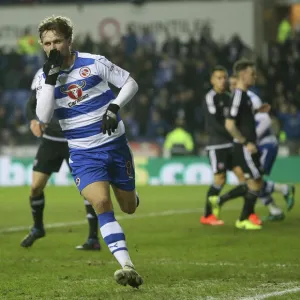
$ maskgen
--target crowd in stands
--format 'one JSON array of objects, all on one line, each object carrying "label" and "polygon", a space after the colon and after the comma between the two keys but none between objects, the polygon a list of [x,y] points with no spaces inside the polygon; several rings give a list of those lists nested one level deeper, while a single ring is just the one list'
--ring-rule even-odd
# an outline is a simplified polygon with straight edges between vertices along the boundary
[{"label": "crowd in stands", "polygon": [[[122,3],[126,3],[141,4],[146,1],[142,0],[82,0],[78,1],[74,0],[0,0],[0,4],[4,5],[21,4],[55,4],[57,3],[62,4],[72,4],[76,3],[80,4],[85,3],[117,3],[115,2]],[[160,1],[158,0],[153,0],[156,1]],[[169,0],[164,0],[167,1]]]},{"label": "crowd in stands", "polygon": [[[174,128],[176,120],[181,119],[185,120],[185,128],[191,133],[195,143],[196,154],[205,145],[204,122],[201,108],[204,96],[210,87],[210,69],[217,64],[224,65],[231,74],[234,61],[242,57],[255,58],[258,68],[258,74],[257,83],[254,89],[261,97],[263,101],[271,104],[275,130],[281,141],[289,143],[293,153],[297,154],[300,137],[300,67],[300,39],[297,33],[280,43],[274,43],[269,46],[269,61],[261,61],[243,41],[242,37],[234,36],[224,44],[213,40],[209,26],[205,26],[198,36],[192,36],[188,42],[183,43],[177,38],[166,35],[164,43],[159,48],[154,37],[149,30],[145,29],[142,34],[138,36],[130,27],[118,45],[113,46],[107,41],[93,41],[90,36],[75,37],[74,49],[84,52],[97,53],[105,56],[116,64],[129,71],[139,84],[139,91],[135,97],[123,110],[123,119],[126,125],[129,139],[136,141],[152,140],[162,145],[167,133]],[[32,79],[37,69],[42,65],[44,58],[41,53],[31,56],[16,52],[4,54],[0,50],[0,140],[2,144],[35,143],[36,139],[31,135],[25,115],[25,106],[30,93],[30,87]]]}]

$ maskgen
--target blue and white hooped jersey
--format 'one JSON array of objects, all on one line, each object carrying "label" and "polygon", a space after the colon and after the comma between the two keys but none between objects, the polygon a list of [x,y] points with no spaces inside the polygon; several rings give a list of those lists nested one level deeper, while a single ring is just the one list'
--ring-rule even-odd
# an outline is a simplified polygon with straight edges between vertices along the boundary
[{"label": "blue and white hooped jersey", "polygon": [[[267,126],[265,130],[262,132],[258,131],[260,124],[261,126],[263,122],[265,122],[269,123],[270,117],[268,113],[256,113],[255,116],[256,125],[257,133],[257,145],[272,144],[276,144],[278,143],[277,139],[272,130],[271,126]],[[257,95],[253,92],[248,90],[247,93],[251,100],[254,111],[255,110],[259,109],[262,105],[262,101],[258,95]]]},{"label": "blue and white hooped jersey", "polygon": [[[55,100],[54,114],[58,120],[69,145],[70,151],[80,149],[82,150],[99,147],[104,147],[107,149],[113,149],[126,142],[125,129],[123,122],[118,114],[118,129],[110,136],[101,132],[101,125],[103,116],[110,102],[116,98],[108,85],[108,81],[120,89],[129,77],[129,73],[112,63],[103,56],[86,53],[75,52],[76,56],[73,66],[66,70],[61,70],[56,83],[54,96]],[[37,99],[45,81],[45,74],[43,73],[38,77],[37,92]]]}]

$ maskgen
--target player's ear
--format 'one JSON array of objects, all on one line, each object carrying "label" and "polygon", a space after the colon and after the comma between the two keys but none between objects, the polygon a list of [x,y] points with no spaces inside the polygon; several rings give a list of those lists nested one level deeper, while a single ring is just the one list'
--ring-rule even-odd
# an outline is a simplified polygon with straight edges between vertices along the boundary
[{"label": "player's ear", "polygon": [[244,74],[244,70],[241,70],[240,72],[239,70],[238,77],[239,78],[243,80]]}]

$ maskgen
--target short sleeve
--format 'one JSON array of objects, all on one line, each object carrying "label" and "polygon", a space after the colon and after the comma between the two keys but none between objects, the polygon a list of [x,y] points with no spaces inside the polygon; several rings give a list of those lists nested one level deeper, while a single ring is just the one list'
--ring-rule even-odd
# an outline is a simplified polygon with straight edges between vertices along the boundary
[{"label": "short sleeve", "polygon": [[209,113],[215,115],[217,110],[216,111],[216,107],[214,101],[214,95],[216,94],[212,92],[214,91],[209,91],[211,92],[207,93],[205,98],[207,109]]},{"label": "short sleeve", "polygon": [[234,93],[229,109],[229,113],[228,118],[232,119],[236,119],[239,113],[242,96],[242,91],[237,89]]},{"label": "short sleeve", "polygon": [[259,96],[254,93],[251,91],[247,91],[247,95],[249,96],[252,103],[252,105],[254,110],[258,110],[262,105],[262,101]]},{"label": "short sleeve", "polygon": [[103,56],[99,56],[99,58],[95,60],[95,64],[98,75],[104,80],[110,83],[119,88],[123,87],[130,74],[125,70],[114,64]]}]

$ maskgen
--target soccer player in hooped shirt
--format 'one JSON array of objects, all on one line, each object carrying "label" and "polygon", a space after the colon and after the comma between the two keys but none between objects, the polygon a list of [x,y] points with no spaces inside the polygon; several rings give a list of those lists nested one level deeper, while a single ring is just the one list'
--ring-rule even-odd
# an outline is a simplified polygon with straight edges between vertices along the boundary
[{"label": "soccer player in hooped shirt", "polygon": [[[98,216],[100,231],[105,242],[121,266],[114,274],[117,283],[137,287],[143,283],[141,276],[137,273],[129,255],[123,230],[115,218],[110,193],[110,185],[112,186],[114,193],[122,211],[130,214],[134,213],[139,203],[139,199],[135,190],[135,174],[132,154],[128,146],[123,123],[118,113],[119,109],[132,99],[138,89],[138,85],[128,72],[113,64],[103,56],[71,51],[73,31],[71,20],[65,17],[58,17],[52,16],[42,21],[38,28],[41,44],[48,58],[44,66],[43,73],[39,78],[37,90],[37,104],[36,113],[41,122],[48,123],[54,113],[59,122],[69,147],[70,157],[70,164],[74,180],[80,192],[93,206]],[[108,84],[109,82],[120,89],[119,95],[115,97]]]}]

